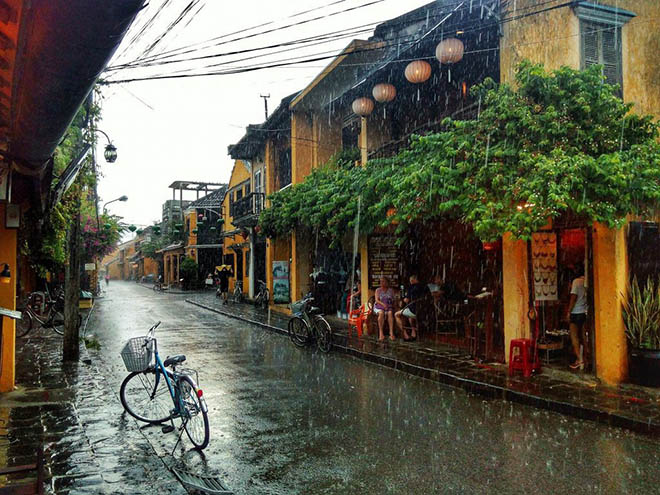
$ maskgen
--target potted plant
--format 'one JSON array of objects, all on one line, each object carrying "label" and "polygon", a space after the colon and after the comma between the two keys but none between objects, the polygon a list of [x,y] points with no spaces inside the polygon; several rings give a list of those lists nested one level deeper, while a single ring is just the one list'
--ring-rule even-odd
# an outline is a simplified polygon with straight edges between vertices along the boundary
[{"label": "potted plant", "polygon": [[634,383],[646,386],[660,387],[660,283],[650,277],[642,287],[635,277],[629,287],[628,296],[623,305],[623,315],[629,353],[629,378]]}]

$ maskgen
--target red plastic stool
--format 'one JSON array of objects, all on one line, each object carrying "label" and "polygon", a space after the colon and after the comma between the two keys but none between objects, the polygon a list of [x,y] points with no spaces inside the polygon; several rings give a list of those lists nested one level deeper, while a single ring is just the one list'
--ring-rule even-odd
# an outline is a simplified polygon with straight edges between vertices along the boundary
[{"label": "red plastic stool", "polygon": [[[513,339],[510,343],[509,368],[509,375],[513,375],[516,370],[522,371],[524,377],[530,377],[533,372],[537,372],[541,370],[541,365],[536,347],[531,339]],[[518,353],[513,352],[517,349]]]}]

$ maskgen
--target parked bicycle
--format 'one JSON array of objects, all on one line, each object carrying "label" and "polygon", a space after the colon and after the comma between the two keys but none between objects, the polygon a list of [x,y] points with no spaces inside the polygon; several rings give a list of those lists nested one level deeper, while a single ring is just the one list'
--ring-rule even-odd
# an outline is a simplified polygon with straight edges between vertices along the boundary
[{"label": "parked bicycle", "polygon": [[[21,320],[18,320],[16,326],[16,338],[25,337],[35,325],[35,322],[41,327],[53,329],[58,335],[63,335],[64,331],[64,292],[61,288],[52,295],[47,287],[44,293],[33,292],[29,294],[25,306],[22,310],[21,315]],[[42,295],[44,299],[43,305],[40,309],[37,298]]]},{"label": "parked bicycle", "polygon": [[261,280],[258,280],[259,287],[258,292],[255,298],[254,303],[255,301],[255,306],[260,307],[263,309],[267,309],[269,304],[270,294],[265,282]]},{"label": "parked bicycle", "polygon": [[243,302],[243,300],[242,281],[238,280],[235,283],[235,287],[228,300],[234,304]]},{"label": "parked bicycle", "polygon": [[125,411],[138,420],[151,424],[161,424],[169,421],[171,423],[162,427],[162,433],[175,431],[174,418],[181,419],[177,444],[184,430],[196,449],[202,450],[208,445],[210,437],[208,410],[202,390],[198,388],[198,375],[193,369],[176,368],[187,359],[184,355],[168,356],[163,362],[159,356],[155,331],[160,324],[160,320],[150,328],[146,336],[129,339],[120,353],[127,370],[131,373],[123,380],[120,389],[120,399]]},{"label": "parked bicycle", "polygon": [[298,347],[303,347],[315,341],[319,350],[325,353],[330,351],[332,344],[332,331],[329,324],[322,315],[320,308],[312,306],[313,298],[309,293],[305,298],[291,305],[292,311],[294,315],[288,322],[288,330],[291,341]]}]

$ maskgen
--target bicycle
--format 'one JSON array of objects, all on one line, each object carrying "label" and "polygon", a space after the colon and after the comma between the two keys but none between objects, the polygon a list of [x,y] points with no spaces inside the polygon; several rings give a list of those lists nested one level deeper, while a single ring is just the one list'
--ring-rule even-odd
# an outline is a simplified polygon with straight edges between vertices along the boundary
[{"label": "bicycle", "polygon": [[238,303],[242,303],[243,301],[242,281],[237,280],[235,283],[235,286],[233,291],[231,295],[228,300],[235,304]]},{"label": "bicycle", "polygon": [[[34,325],[34,321],[38,322],[40,327],[51,328],[61,336],[64,332],[64,294],[62,289],[58,290],[52,298],[47,287],[44,294],[45,300],[43,312],[36,309],[35,300],[38,294],[37,292],[30,293],[27,299],[26,304],[21,313],[21,320],[18,320],[16,326],[16,337],[21,338],[28,334]],[[79,326],[81,319],[80,314],[79,317]]]},{"label": "bicycle", "polygon": [[181,423],[177,445],[184,430],[196,449],[201,450],[208,446],[210,436],[208,410],[202,391],[197,384],[198,380],[197,371],[189,369],[176,369],[187,358],[183,355],[168,356],[163,362],[159,356],[155,331],[160,321],[150,328],[146,336],[129,339],[120,353],[127,370],[131,373],[123,380],[120,389],[120,400],[126,412],[138,420],[150,424],[159,425],[168,421],[172,423],[162,427],[162,433],[174,432],[174,418],[181,418]]},{"label": "bicycle", "polygon": [[296,346],[303,347],[315,340],[319,351],[326,353],[330,351],[332,344],[332,330],[329,324],[321,314],[321,308],[310,306],[314,299],[309,293],[305,298],[291,305],[294,316],[288,321],[288,331],[290,339]]},{"label": "bicycle", "polygon": [[255,298],[255,306],[260,307],[264,310],[268,308],[269,301],[270,297],[268,288],[266,287],[266,283],[258,279],[259,288],[258,292]]}]

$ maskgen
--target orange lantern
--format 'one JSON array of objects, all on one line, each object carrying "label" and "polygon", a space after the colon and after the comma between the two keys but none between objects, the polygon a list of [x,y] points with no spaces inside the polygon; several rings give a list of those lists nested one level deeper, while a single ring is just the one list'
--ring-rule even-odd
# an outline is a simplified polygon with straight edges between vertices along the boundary
[{"label": "orange lantern", "polygon": [[372,92],[374,98],[377,102],[382,103],[389,102],[395,99],[396,95],[396,88],[392,84],[386,83],[379,83],[373,87]]},{"label": "orange lantern", "polygon": [[408,64],[405,70],[405,76],[408,81],[415,84],[423,83],[429,79],[431,75],[431,67],[429,63],[425,61],[421,60],[416,60]]},{"label": "orange lantern", "polygon": [[464,52],[464,45],[462,41],[456,38],[448,38],[439,43],[436,48],[436,57],[442,64],[450,64],[458,62],[463,58]]},{"label": "orange lantern", "polygon": [[372,113],[374,107],[374,103],[370,98],[366,97],[355,99],[352,104],[352,109],[354,113],[362,117],[365,117]]}]

